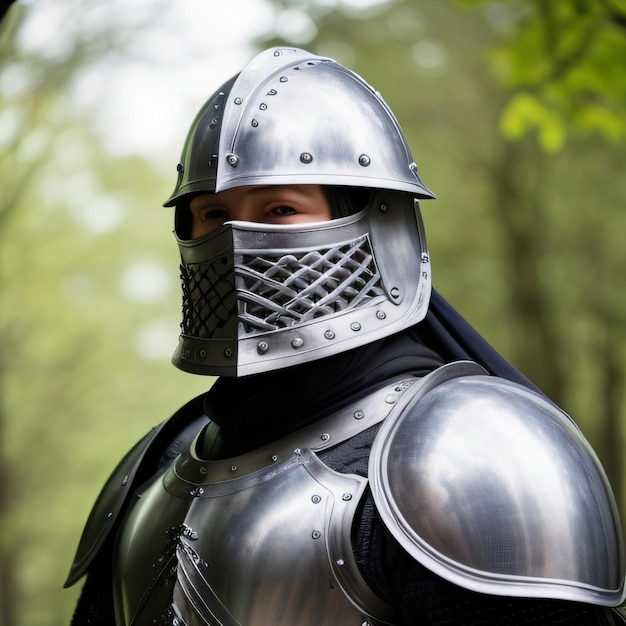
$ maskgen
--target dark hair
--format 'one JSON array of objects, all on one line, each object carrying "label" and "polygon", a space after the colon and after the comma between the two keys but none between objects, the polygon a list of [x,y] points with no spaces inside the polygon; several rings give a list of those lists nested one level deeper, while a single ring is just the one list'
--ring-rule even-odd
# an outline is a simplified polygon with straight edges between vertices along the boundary
[{"label": "dark hair", "polygon": [[372,191],[368,188],[333,186],[324,186],[323,189],[330,207],[331,215],[333,219],[347,216],[359,212],[366,206],[370,199]]}]

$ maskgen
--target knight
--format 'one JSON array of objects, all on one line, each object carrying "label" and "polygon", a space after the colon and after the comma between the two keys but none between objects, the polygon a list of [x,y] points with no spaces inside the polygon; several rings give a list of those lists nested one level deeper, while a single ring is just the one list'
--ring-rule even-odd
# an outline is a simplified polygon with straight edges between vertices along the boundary
[{"label": "knight", "polygon": [[210,97],[193,122],[182,151],[175,188],[165,205],[174,208],[176,240],[180,249],[183,321],[173,363],[188,373],[218,377],[211,388],[147,434],[119,463],[97,500],[84,531],[66,585],[86,578],[72,624],[225,626],[416,625],[610,625],[626,623],[622,532],[612,491],[599,462],[574,421],[506,361],[432,288],[430,261],[419,202],[435,198],[420,176],[398,121],[380,95],[358,75],[333,60],[298,49],[278,47],[260,53]]}]

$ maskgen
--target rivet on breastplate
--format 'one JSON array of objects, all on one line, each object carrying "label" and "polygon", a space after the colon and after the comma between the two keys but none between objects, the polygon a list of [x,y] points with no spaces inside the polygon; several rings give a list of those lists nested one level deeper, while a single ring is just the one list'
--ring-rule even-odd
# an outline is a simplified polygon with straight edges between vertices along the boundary
[{"label": "rivet on breastplate", "polygon": [[327,433],[325,433],[321,435],[320,439],[324,442],[326,442],[330,440],[331,438],[331,436]]},{"label": "rivet on breastplate", "polygon": [[385,401],[386,403],[390,404],[394,404],[397,400],[397,396],[394,394],[390,394],[386,396]]},{"label": "rivet on breastplate", "polygon": [[278,455],[275,454],[271,456],[270,459],[273,462],[277,462],[278,460]]},{"label": "rivet on breastplate", "polygon": [[383,320],[386,318],[386,314],[384,311],[380,311],[380,310],[376,312],[376,315],[377,319],[382,320]]},{"label": "rivet on breastplate", "polygon": [[265,353],[269,350],[269,345],[266,341],[262,341],[257,344],[257,352],[261,354]]},{"label": "rivet on breastplate", "polygon": [[281,76],[279,80],[282,83],[288,82],[288,77],[286,76]]},{"label": "rivet on breastplate", "polygon": [[121,486],[125,486],[127,484],[129,480],[129,476],[127,475],[126,475],[123,480],[121,484]]},{"label": "rivet on breastplate", "polygon": [[178,534],[191,540],[197,540],[198,536],[196,532],[191,527],[184,523],[182,523],[178,531]]},{"label": "rivet on breastplate", "polygon": [[316,504],[321,502],[322,498],[318,495],[316,494],[311,497],[311,501]]},{"label": "rivet on breastplate", "polygon": [[317,530],[314,530],[312,533],[312,538],[315,539],[319,539],[321,536],[321,532]]},{"label": "rivet on breastplate", "polygon": [[231,154],[226,155],[226,159],[229,165],[236,168],[239,162],[239,158],[236,155],[231,153]]},{"label": "rivet on breastplate", "polygon": [[332,330],[328,330],[324,332],[324,337],[329,340],[331,340],[335,338],[335,334]]},{"label": "rivet on breastplate", "polygon": [[346,501],[350,501],[352,498],[352,494],[348,493],[344,493],[342,497],[343,500]]},{"label": "rivet on breastplate", "polygon": [[231,472],[235,472],[237,471],[237,467],[236,465],[232,465],[230,468]]},{"label": "rivet on breastplate", "polygon": [[234,99],[234,103],[238,105],[242,104],[243,101],[241,97],[237,97]]},{"label": "rivet on breastplate", "polygon": [[409,379],[411,380],[406,380],[401,382],[400,384],[396,386],[394,390],[400,393],[405,391],[409,388],[415,383],[417,379]]},{"label": "rivet on breastplate", "polygon": [[296,349],[302,347],[303,343],[304,345],[304,340],[300,337],[295,337],[291,342],[291,346]]},{"label": "rivet on breastplate", "polygon": [[337,565],[339,566],[343,566],[345,565],[345,561],[342,559],[338,559],[336,562]]},{"label": "rivet on breastplate", "polygon": [[361,324],[358,322],[354,322],[350,324],[351,331],[352,330],[356,332],[357,332],[361,330]]},{"label": "rivet on breastplate", "polygon": [[363,155],[360,155],[358,161],[361,166],[366,167],[371,163],[371,160],[369,156],[365,154],[361,154]]},{"label": "rivet on breastplate", "polygon": [[207,473],[207,468],[203,466],[201,466],[199,470],[202,475],[206,475]]},{"label": "rivet on breastplate", "polygon": [[354,418],[358,420],[363,419],[365,415],[364,411],[362,410],[358,410],[354,412]]},{"label": "rivet on breastplate", "polygon": [[313,160],[313,156],[309,153],[305,152],[300,155],[300,161],[303,163],[308,164],[312,162]]},{"label": "rivet on breastplate", "polygon": [[196,487],[189,492],[192,497],[197,497],[201,496],[204,492],[204,489],[201,487]]}]

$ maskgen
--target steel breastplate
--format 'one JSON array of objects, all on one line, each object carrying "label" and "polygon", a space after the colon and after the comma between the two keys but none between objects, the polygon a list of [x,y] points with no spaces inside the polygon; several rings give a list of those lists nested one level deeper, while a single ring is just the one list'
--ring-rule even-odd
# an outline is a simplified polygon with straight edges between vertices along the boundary
[{"label": "steel breastplate", "polygon": [[315,625],[332,624],[353,625],[391,623],[390,609],[371,591],[358,571],[351,547],[351,525],[368,479],[332,471],[314,453],[342,442],[384,419],[415,379],[394,382],[324,420],[279,442],[233,459],[208,462],[196,458],[191,450],[177,459],[162,476],[143,491],[125,519],[116,544],[114,560],[114,587],[116,619],[119,626],[154,624],[220,626]]}]

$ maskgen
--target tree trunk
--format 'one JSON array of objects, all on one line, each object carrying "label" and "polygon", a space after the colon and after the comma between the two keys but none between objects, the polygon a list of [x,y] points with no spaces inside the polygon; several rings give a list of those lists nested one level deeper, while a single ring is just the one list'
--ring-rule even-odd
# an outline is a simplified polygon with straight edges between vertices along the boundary
[{"label": "tree trunk", "polygon": [[506,142],[500,161],[495,165],[494,188],[494,215],[501,225],[504,268],[509,303],[510,326],[513,330],[511,361],[559,405],[564,397],[566,376],[559,355],[559,337],[553,322],[551,302],[552,294],[541,274],[541,266],[548,240],[545,211],[541,203],[541,179],[545,164],[543,156],[535,146],[532,138],[518,143]]}]

